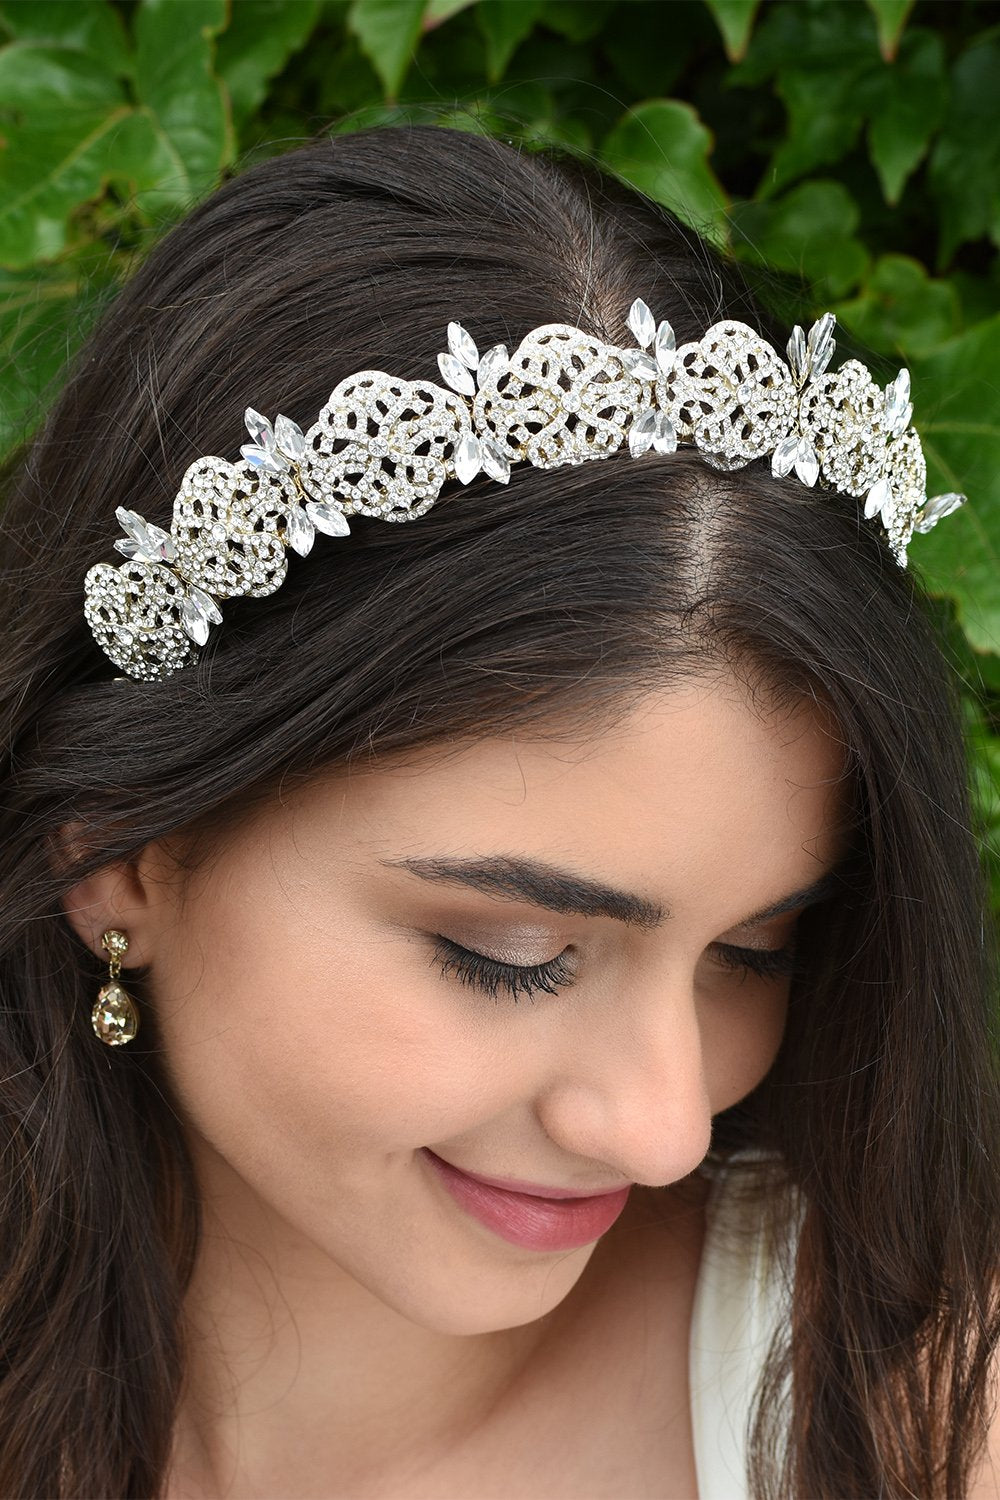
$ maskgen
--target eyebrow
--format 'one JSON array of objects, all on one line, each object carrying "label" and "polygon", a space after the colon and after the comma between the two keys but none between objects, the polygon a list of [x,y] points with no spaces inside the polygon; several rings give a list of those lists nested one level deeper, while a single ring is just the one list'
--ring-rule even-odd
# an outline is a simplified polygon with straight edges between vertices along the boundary
[{"label": "eyebrow", "polygon": [[[648,931],[662,925],[670,912],[659,903],[568,870],[525,856],[499,854],[464,858],[433,856],[381,860],[387,867],[404,869],[425,880],[459,885],[512,901],[521,901],[560,913],[604,917]],[[750,926],[827,899],[838,882],[836,874],[830,870],[819,879],[732,925]]]}]

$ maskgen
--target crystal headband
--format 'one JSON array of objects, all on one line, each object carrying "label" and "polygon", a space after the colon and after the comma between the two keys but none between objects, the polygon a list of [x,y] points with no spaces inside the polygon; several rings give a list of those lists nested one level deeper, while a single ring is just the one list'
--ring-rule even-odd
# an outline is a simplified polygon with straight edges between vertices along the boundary
[{"label": "crystal headband", "polygon": [[910,373],[904,368],[883,392],[862,363],[850,359],[834,374],[824,374],[834,351],[835,314],[826,311],[805,336],[797,324],[787,344],[787,363],[746,324],[731,319],[713,324],[700,339],[677,347],[673,330],[637,298],[627,317],[636,348],[613,347],[569,324],[546,324],[529,332],[511,355],[499,344],[480,357],[474,340],[458,323],[448,324],[448,351],[437,356],[443,386],[366,369],[341,380],[307,432],[283,414],[272,423],[249,407],[244,418],[253,442],[241,447],[242,463],[202,456],[188,467],[176,498],[169,533],[122,506],[115,513],[127,536],[114,544],[127,563],[93,565],[85,578],[85,617],[99,645],[115,665],[134,678],[159,681],[192,661],[222,618],[217,600],[272,594],[285,579],[287,548],[305,557],[319,532],[348,536],[350,514],[407,522],[427,513],[448,481],[471,482],[480,472],[505,485],[516,462],[549,469],[612,455],[626,440],[632,457],[693,445],[713,468],[731,472],[770,454],[772,474],[862,497],[866,519],[878,518],[898,563],[905,567],[909,540],[964,503],[964,494],[926,495],[926,465],[919,437],[911,427]]}]

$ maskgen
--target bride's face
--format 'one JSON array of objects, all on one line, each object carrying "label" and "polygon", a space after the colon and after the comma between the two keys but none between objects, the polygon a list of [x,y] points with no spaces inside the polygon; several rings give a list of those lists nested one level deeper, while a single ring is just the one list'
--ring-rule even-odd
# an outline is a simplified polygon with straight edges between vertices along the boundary
[{"label": "bride's face", "polygon": [[[602,1229],[574,1247],[516,1243],[454,1198],[427,1153],[466,1171],[584,1194],[634,1183],[659,1188],[692,1173],[709,1149],[712,1117],[753,1090],[773,1062],[784,1028],[798,913],[817,898],[839,851],[841,753],[811,710],[762,712],[727,677],[663,691],[602,737],[566,743],[518,737],[463,745],[457,755],[358,773],[325,775],[250,818],[187,883],[152,878],[163,849],[146,850],[146,907],[133,914],[170,1073],[206,1183],[231,1204],[251,1205],[284,1247],[323,1257],[409,1319],[446,1332],[468,1333],[525,1323],[555,1306],[579,1277]],[[559,1227],[559,1213],[540,1206],[530,1223]],[[530,1224],[515,1202],[507,1228]]]}]

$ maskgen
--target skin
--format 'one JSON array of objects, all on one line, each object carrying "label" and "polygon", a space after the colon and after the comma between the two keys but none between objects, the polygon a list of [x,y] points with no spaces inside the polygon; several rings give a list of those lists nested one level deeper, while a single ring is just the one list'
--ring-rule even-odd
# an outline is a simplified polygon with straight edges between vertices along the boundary
[{"label": "skin", "polygon": [[[185,877],[167,840],[80,883],[66,898],[68,916],[96,953],[105,927],[124,928],[131,942],[124,966],[149,965],[149,991],[206,1203],[206,1235],[186,1310],[192,1366],[179,1417],[171,1496],[329,1495],[331,1473],[347,1495],[403,1493],[406,1483],[470,1440],[592,1322],[652,1203],[662,1223],[681,1213],[676,1185],[692,1178],[710,1145],[712,1117],[749,1093],[770,1069],[783,1033],[790,981],[728,967],[718,945],[777,950],[793,940],[797,911],[748,925],[748,918],[828,872],[840,853],[841,753],[815,708],[767,709],[724,675],[665,688],[598,738],[484,740],[361,773],[329,772],[247,817],[201,869]],[[585,1191],[635,1183],[627,1212],[598,1244],[551,1254],[512,1246],[466,1215],[440,1187],[417,1153],[423,1145],[468,1170]],[[423,879],[394,860],[503,853],[530,856],[648,898],[670,914],[646,929]],[[438,968],[437,934],[500,959],[531,966],[564,954],[575,981],[554,994],[488,996]]]}]

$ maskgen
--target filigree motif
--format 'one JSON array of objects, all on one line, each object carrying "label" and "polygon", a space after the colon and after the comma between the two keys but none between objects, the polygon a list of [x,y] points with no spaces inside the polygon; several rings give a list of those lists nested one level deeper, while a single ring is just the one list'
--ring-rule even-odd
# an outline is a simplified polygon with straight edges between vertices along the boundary
[{"label": "filigree motif", "polygon": [[482,381],[473,406],[473,421],[478,431],[489,433],[511,463],[523,458],[538,468],[552,468],[607,456],[622,444],[638,404],[648,406],[652,383],[629,372],[622,352],[568,325],[550,324],[532,331],[505,362],[497,362]]},{"label": "filigree motif", "polygon": [[468,405],[456,395],[429,382],[409,382],[373,369],[353,375],[335,388],[313,426],[305,433],[305,454],[298,473],[303,490],[319,502],[338,507],[346,516],[355,513],[388,520],[411,520],[429,511],[446,480],[456,477],[455,451],[464,435],[472,433]]},{"label": "filigree motif", "polygon": [[285,536],[289,526],[289,511],[300,508],[293,482],[280,472],[253,467],[249,461],[234,464],[215,457],[204,457],[189,465],[174,503],[171,531],[178,569],[182,576],[220,599],[245,595],[261,598],[277,590],[286,575]]},{"label": "filigree motif", "polygon": [[117,568],[101,562],[90,569],[85,578],[85,616],[96,640],[112,661],[130,676],[145,680],[160,680],[191,661],[195,654],[193,642],[183,627],[181,610],[186,587],[169,568],[161,564],[130,561]]}]

